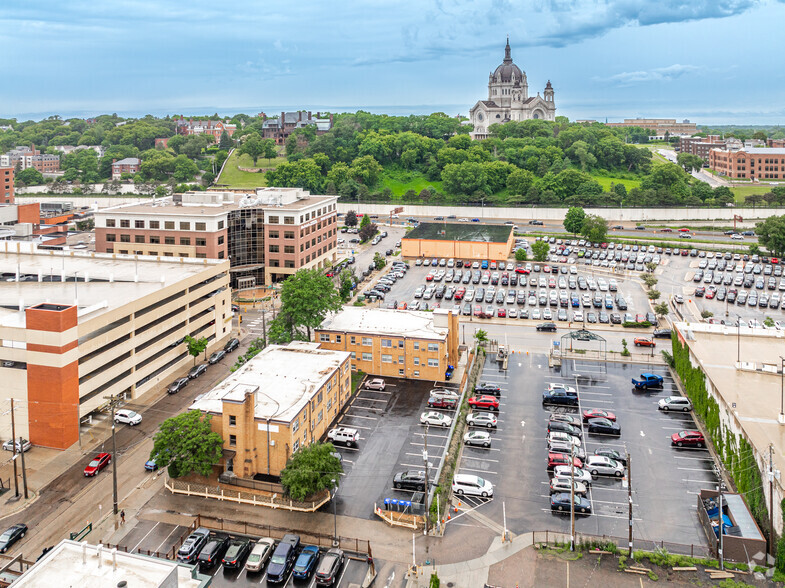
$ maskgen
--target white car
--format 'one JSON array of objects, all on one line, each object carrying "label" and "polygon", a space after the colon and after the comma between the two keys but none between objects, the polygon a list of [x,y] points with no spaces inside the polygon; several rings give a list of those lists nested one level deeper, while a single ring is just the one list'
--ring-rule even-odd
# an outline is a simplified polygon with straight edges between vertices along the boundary
[{"label": "white car", "polygon": [[248,572],[258,572],[262,569],[272,554],[275,548],[275,541],[271,538],[260,538],[254,545],[246,561],[245,567]]},{"label": "white car", "polygon": [[460,217],[459,222],[469,222],[469,219],[467,218],[461,218]]},{"label": "white car", "polygon": [[558,390],[562,390],[569,393],[576,393],[576,388],[559,383],[552,383],[554,382],[548,384],[547,390],[550,391]]},{"label": "white car", "polygon": [[584,468],[590,472],[593,476],[606,475],[618,477],[622,477],[624,475],[625,467],[618,462],[608,457],[596,455],[593,455],[588,457],[584,464]]},{"label": "white car", "polygon": [[429,398],[452,398],[457,399],[460,397],[455,390],[444,388],[433,388],[429,393]]},{"label": "white car", "polygon": [[658,405],[659,410],[667,411],[672,410],[688,412],[692,409],[692,404],[689,399],[681,396],[669,396],[659,400]]},{"label": "white car", "polygon": [[736,233],[732,235],[731,234],[731,239],[736,240],[744,240],[744,236],[740,234]]},{"label": "white car", "polygon": [[469,445],[479,446],[487,448],[491,447],[491,434],[485,431],[471,430],[471,431],[466,432],[463,438],[464,444]]},{"label": "white car", "polygon": [[587,456],[583,447],[578,447],[570,443],[559,441],[553,441],[548,448],[549,453],[562,453],[568,455],[579,458],[583,462]]},{"label": "white car", "polygon": [[[26,452],[33,448],[29,440],[23,439],[20,441],[18,438],[16,441],[16,453]],[[10,439],[3,443],[3,449],[9,451],[13,451],[14,442]]]},{"label": "white car", "polygon": [[573,321],[576,322],[582,322],[583,320],[583,315],[582,311],[578,310],[577,310],[573,312]]},{"label": "white car", "polygon": [[134,411],[126,409],[121,409],[116,411],[114,419],[116,423],[124,423],[128,424],[132,426],[140,424],[142,421],[142,416]]},{"label": "white car", "polygon": [[434,411],[429,411],[421,414],[420,420],[421,424],[433,425],[434,426],[449,427],[452,423],[452,418],[445,414]]},{"label": "white car", "polygon": [[[571,485],[569,479],[553,478],[550,483],[550,494],[559,493],[571,493]],[[574,494],[581,496],[587,496],[587,486],[583,483],[575,480],[574,485]]]},{"label": "white car", "polygon": [[383,391],[385,388],[385,380],[378,378],[365,382],[365,388],[371,390],[378,390]]},{"label": "white car", "polygon": [[577,447],[581,447],[582,444],[580,439],[569,434],[564,432],[558,431],[553,431],[548,434],[547,441],[549,446],[553,443],[562,443],[571,444]]},{"label": "white car", "polygon": [[[591,474],[584,469],[575,467],[574,470],[574,480],[582,483],[588,486],[592,484],[593,479]],[[561,465],[554,468],[554,479],[561,479],[569,482],[572,477],[571,469],[569,465]]]},{"label": "white car", "polygon": [[479,427],[493,428],[497,426],[497,420],[496,416],[488,412],[473,412],[466,416],[466,421],[468,425]]}]

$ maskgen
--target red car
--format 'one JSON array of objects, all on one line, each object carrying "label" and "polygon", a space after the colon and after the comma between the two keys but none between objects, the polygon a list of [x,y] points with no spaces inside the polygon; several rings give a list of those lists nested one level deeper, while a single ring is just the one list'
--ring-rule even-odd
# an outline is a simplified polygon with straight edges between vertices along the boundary
[{"label": "red car", "polygon": [[544,265],[542,268],[542,272],[545,273],[551,273],[551,269],[549,265]]},{"label": "red car", "polygon": [[776,265],[780,263],[780,262],[779,258],[774,257],[772,258],[771,259],[771,263]]},{"label": "red car", "polygon": [[499,409],[499,400],[492,396],[484,395],[479,396],[474,396],[468,399],[468,404],[473,408],[478,408],[482,409],[498,411]]},{"label": "red car", "polygon": [[661,232],[665,232],[670,233],[672,232],[672,229],[670,228],[665,228],[661,229]]},{"label": "red car", "polygon": [[716,291],[712,289],[708,289],[705,294],[705,298],[708,299],[712,299],[715,297],[716,293]]},{"label": "red car", "polygon": [[690,232],[690,229],[688,228],[681,228],[677,230],[680,232]]},{"label": "red car", "polygon": [[604,418],[614,422],[616,421],[616,415],[613,413],[605,410],[599,409],[588,409],[583,411],[583,421],[586,422],[590,419],[597,418]]},{"label": "red car", "polygon": [[466,289],[467,288],[461,287],[455,292],[454,296],[454,300],[459,301],[463,299],[465,295]]},{"label": "red car", "polygon": [[425,279],[429,282],[434,280],[434,274],[429,274],[431,273],[427,274]]},{"label": "red car", "polygon": [[528,274],[531,272],[528,270],[524,267],[516,267],[515,272],[519,274]]},{"label": "red car", "polygon": [[100,453],[84,468],[84,474],[86,477],[90,477],[94,476],[111,462],[111,453]]},{"label": "red car", "polygon": [[681,256],[687,256],[689,255],[689,251],[688,249],[684,249],[682,250],[681,251]]},{"label": "red car", "polygon": [[506,309],[504,308],[498,308],[497,311],[497,317],[502,318],[506,318]]},{"label": "red car", "polygon": [[474,308],[473,313],[475,317],[482,317],[484,313],[483,314],[482,306],[480,305],[475,305]]},{"label": "red car", "polygon": [[[547,471],[553,471],[556,466],[562,466],[560,465],[568,466],[570,463],[570,456],[562,453],[548,453],[548,460]],[[573,457],[573,467],[583,468],[582,462],[578,457]]]},{"label": "red car", "polygon": [[634,345],[636,346],[651,347],[655,347],[656,345],[654,341],[650,339],[644,338],[635,338],[634,341]]},{"label": "red car", "polygon": [[456,407],[457,403],[457,398],[451,397],[437,396],[429,398],[428,403],[428,408],[437,408],[452,409]]},{"label": "red car", "polygon": [[705,446],[705,440],[703,434],[698,431],[692,431],[687,430],[675,433],[671,436],[672,445],[680,447],[686,446],[689,447],[696,447],[701,448]]}]

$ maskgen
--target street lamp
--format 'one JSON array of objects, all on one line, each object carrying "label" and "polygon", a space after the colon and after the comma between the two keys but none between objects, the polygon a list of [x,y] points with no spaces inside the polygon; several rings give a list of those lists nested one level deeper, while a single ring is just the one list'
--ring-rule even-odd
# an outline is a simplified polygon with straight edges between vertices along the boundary
[{"label": "street lamp", "polygon": [[337,519],[336,502],[337,488],[336,479],[331,480],[333,487],[333,493],[332,500],[333,504],[334,522],[334,528],[333,547],[337,547],[339,544],[337,533]]},{"label": "street lamp", "polygon": [[780,356],[781,364],[781,408],[778,420],[780,424],[785,424],[785,357]]}]

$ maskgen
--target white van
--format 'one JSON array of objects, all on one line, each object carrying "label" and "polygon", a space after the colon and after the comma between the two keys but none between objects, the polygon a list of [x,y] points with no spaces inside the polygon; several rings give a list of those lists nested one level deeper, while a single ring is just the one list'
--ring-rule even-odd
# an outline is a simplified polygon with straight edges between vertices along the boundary
[{"label": "white van", "polygon": [[452,490],[455,494],[461,496],[465,494],[484,497],[493,497],[493,485],[488,481],[476,475],[462,474],[456,474],[453,479]]}]

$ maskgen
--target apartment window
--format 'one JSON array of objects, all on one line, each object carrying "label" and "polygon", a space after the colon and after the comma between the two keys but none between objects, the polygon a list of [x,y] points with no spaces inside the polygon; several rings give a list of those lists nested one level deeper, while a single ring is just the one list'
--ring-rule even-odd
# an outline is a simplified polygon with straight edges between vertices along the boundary
[{"label": "apartment window", "polygon": [[135,220],[134,223],[135,228],[140,229],[144,229],[145,227],[145,221],[143,220]]},{"label": "apartment window", "polygon": [[420,373],[419,370],[414,370],[413,375],[415,377],[419,377]]},{"label": "apartment window", "polygon": [[106,234],[106,241],[109,242],[116,242],[116,235],[114,234]]},{"label": "apartment window", "polygon": [[381,342],[381,347],[386,348],[384,347],[390,348],[388,347],[392,347],[392,340],[388,339],[382,339]]},{"label": "apartment window", "polygon": [[415,350],[419,350],[419,342],[415,341],[414,343],[413,341],[413,349]]},{"label": "apartment window", "polygon": [[356,359],[356,352],[352,351],[351,350],[350,355],[351,359],[354,360]]},{"label": "apartment window", "polygon": [[174,256],[172,252],[164,252],[164,256],[167,257],[172,257]]},{"label": "apartment window", "polygon": [[271,267],[280,267],[280,265],[279,260],[275,259],[273,259],[269,261]]},{"label": "apartment window", "polygon": [[191,239],[188,237],[181,237],[180,240],[180,245],[186,245],[190,246],[191,242]]},{"label": "apartment window", "polygon": [[130,243],[130,235],[126,234],[121,234],[120,237],[121,242]]},{"label": "apartment window", "polygon": [[362,340],[362,345],[365,346],[371,346],[372,344],[372,338],[368,337],[363,337]]},{"label": "apartment window", "polygon": [[159,221],[149,221],[149,225],[150,229],[159,229],[160,225]]},{"label": "apartment window", "polygon": [[204,222],[196,222],[195,225],[195,230],[198,231],[205,231],[206,229],[206,223]]},{"label": "apartment window", "polygon": [[179,257],[181,257],[185,258],[189,257],[189,254],[187,253],[181,252],[179,255]]},{"label": "apartment window", "polygon": [[298,417],[293,421],[292,426],[292,433],[296,433],[299,429],[299,417]]},{"label": "apartment window", "polygon": [[404,356],[400,355],[398,357],[398,363],[400,364],[404,364]]},{"label": "apartment window", "polygon": [[222,220],[218,222],[218,228],[219,230],[223,229],[225,224],[223,220]]},{"label": "apartment window", "polygon": [[418,357],[414,357],[413,359],[413,363],[415,366],[419,366],[420,364],[420,358]]},{"label": "apartment window", "polygon": [[175,238],[173,237],[166,236],[164,239],[165,244],[170,245],[174,245],[175,243]]},{"label": "apartment window", "polygon": [[224,259],[224,252],[223,250],[218,252],[218,259]]},{"label": "apartment window", "polygon": [[274,239],[280,238],[279,237],[279,231],[270,231],[269,234],[269,238]]},{"label": "apartment window", "polygon": [[427,364],[428,362],[428,367],[438,367],[439,365],[439,359],[429,358]]},{"label": "apartment window", "polygon": [[223,235],[222,235],[218,237],[218,242],[217,240],[218,245],[220,245],[224,244],[225,239]]},{"label": "apartment window", "polygon": [[173,230],[175,229],[175,225],[174,221],[165,221],[164,223],[165,229],[169,230]]},{"label": "apartment window", "polygon": [[270,216],[269,219],[269,224],[279,224],[279,217],[277,216]]},{"label": "apartment window", "polygon": [[294,246],[290,246],[286,245],[288,246],[284,246],[284,253],[289,254],[293,254],[295,253],[295,249]]},{"label": "apartment window", "polygon": [[392,363],[392,355],[387,355],[383,354],[381,357],[382,364],[383,363]]},{"label": "apartment window", "polygon": [[399,375],[404,377],[405,373],[403,368],[399,368]]},{"label": "apartment window", "polygon": [[115,219],[106,219],[106,226],[107,228],[111,228],[116,227],[116,223]]},{"label": "apartment window", "polygon": [[288,216],[284,217],[284,224],[294,224],[294,217],[292,216]]},{"label": "apartment window", "polygon": [[121,219],[120,224],[121,228],[130,228],[130,220],[128,219]]},{"label": "apartment window", "polygon": [[362,356],[362,360],[365,361],[372,361],[372,354],[370,353],[363,353]]},{"label": "apartment window", "polygon": [[299,450],[300,446],[300,442],[299,439],[296,439],[293,444],[292,450],[293,448],[293,453],[295,453]]},{"label": "apartment window", "polygon": [[322,333],[321,335],[320,333],[320,339],[318,339],[322,342],[330,342],[330,336],[331,335]]},{"label": "apartment window", "polygon": [[279,253],[279,245],[275,245],[271,244],[267,247],[269,247],[269,252],[272,253]]},{"label": "apartment window", "polygon": [[342,336],[340,335],[336,335],[336,341],[337,343],[341,343],[342,341]]},{"label": "apartment window", "polygon": [[236,435],[230,435],[229,438],[229,446],[234,447],[236,446]]},{"label": "apartment window", "polygon": [[202,246],[202,247],[206,246],[206,239],[204,238],[196,238],[195,241],[195,245],[198,246]]},{"label": "apartment window", "polygon": [[284,234],[284,238],[287,239],[294,239],[295,237],[295,236],[294,232],[290,231],[285,231]]},{"label": "apartment window", "polygon": [[350,344],[354,345],[355,343],[356,345],[356,337],[354,336],[350,336]]},{"label": "apartment window", "polygon": [[295,264],[293,260],[285,260],[284,263],[284,267],[287,268],[294,268],[295,266]]},{"label": "apartment window", "polygon": [[149,241],[149,243],[154,244],[160,244],[160,237],[158,236],[150,236]]},{"label": "apartment window", "polygon": [[329,411],[332,406],[332,398],[328,398],[326,407],[328,411]]},{"label": "apartment window", "polygon": [[180,229],[181,230],[186,230],[186,231],[190,230],[190,222],[182,221],[179,223]]},{"label": "apartment window", "polygon": [[119,250],[118,253],[121,254],[128,254],[128,250]]},{"label": "apartment window", "polygon": [[439,348],[438,344],[434,343],[429,343],[428,346],[428,351],[431,352],[438,352]]},{"label": "apartment window", "polygon": [[236,426],[236,416],[234,415],[230,415],[229,418],[229,426]]},{"label": "apartment window", "polygon": [[157,251],[149,251],[147,255],[156,256],[158,255]]},{"label": "apartment window", "polygon": [[202,258],[202,259],[206,258],[206,253],[196,253],[196,258]]},{"label": "apartment window", "polygon": [[405,348],[404,347],[404,340],[399,340],[398,343],[398,347],[401,349]]},{"label": "apartment window", "polygon": [[143,235],[135,235],[134,238],[134,242],[137,243],[145,243],[145,236]]}]

